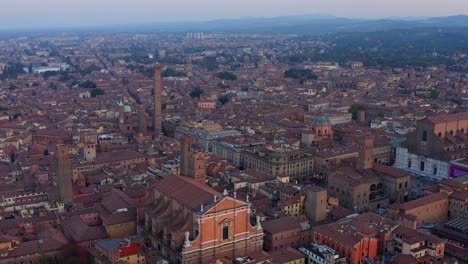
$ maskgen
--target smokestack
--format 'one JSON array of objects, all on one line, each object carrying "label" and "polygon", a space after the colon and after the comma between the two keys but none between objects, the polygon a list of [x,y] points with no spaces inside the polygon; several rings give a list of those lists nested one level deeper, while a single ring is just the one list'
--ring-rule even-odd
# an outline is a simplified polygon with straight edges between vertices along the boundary
[{"label": "smokestack", "polygon": [[162,106],[161,102],[162,92],[162,85],[161,66],[155,64],[154,69],[154,105],[153,126],[154,132],[156,136],[160,136],[162,132]]}]

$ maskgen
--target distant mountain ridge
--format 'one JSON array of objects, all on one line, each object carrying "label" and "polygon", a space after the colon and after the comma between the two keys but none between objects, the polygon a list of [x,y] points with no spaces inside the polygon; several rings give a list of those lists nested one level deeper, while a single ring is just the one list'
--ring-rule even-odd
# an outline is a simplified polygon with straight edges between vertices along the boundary
[{"label": "distant mountain ridge", "polygon": [[[354,32],[365,32],[384,31],[398,29],[433,28],[444,28],[451,27],[468,28],[468,15],[463,15],[440,17],[394,17],[378,19],[337,17],[329,14],[311,14],[309,15],[269,17],[264,18],[258,17],[251,17],[235,19],[221,19],[206,21],[189,21],[157,23],[153,22],[146,23],[96,26],[43,29],[35,30],[38,32],[58,32],[65,31],[88,32],[98,31],[121,32],[144,32],[177,33],[192,32],[196,31],[208,33],[245,33],[310,35],[314,36],[328,34]],[[26,29],[14,30],[7,30],[8,31],[19,33],[33,30]]]},{"label": "distant mountain ridge", "polygon": [[186,24],[181,27],[172,27],[173,30],[186,31],[195,30],[213,32],[245,33],[290,34],[318,35],[331,33],[354,32],[367,32],[397,29],[408,29],[426,27],[435,27],[439,28],[450,27],[468,27],[468,16],[464,15],[459,16],[441,17],[414,19],[409,20],[405,19],[367,19],[345,18],[326,16],[321,18],[314,16],[286,17],[262,18],[253,18],[230,20],[219,20]]}]

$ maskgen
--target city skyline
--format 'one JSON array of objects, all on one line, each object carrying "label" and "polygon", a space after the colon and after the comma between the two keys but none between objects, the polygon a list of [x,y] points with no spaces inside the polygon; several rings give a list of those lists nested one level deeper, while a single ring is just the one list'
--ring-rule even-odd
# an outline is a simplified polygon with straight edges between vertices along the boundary
[{"label": "city skyline", "polygon": [[266,17],[289,16],[312,14],[329,14],[339,17],[362,18],[411,17],[447,16],[468,14],[468,1],[447,0],[443,2],[414,0],[408,1],[399,0],[395,1],[387,1],[377,4],[373,1],[367,0],[348,1],[342,0],[318,1],[294,0],[287,3],[276,1],[258,0],[253,4],[245,0],[235,1],[216,1],[212,0],[188,1],[177,0],[168,2],[144,0],[128,1],[121,0],[111,1],[106,0],[97,2],[89,0],[77,1],[66,1],[50,0],[46,1],[28,0],[3,3],[0,13],[0,28],[46,28],[113,25],[158,22],[208,21],[218,19],[235,19],[247,17]]}]

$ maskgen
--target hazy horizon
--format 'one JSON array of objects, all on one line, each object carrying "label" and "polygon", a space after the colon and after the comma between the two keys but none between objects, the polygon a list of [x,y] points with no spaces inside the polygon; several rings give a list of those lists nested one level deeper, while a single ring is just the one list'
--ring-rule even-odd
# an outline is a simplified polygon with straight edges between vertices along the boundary
[{"label": "hazy horizon", "polygon": [[14,2],[10,1],[2,3],[0,13],[0,29],[29,28],[52,28],[144,23],[156,23],[194,21],[206,21],[218,19],[235,19],[247,17],[267,17],[290,16],[314,14],[327,14],[339,17],[360,18],[415,17],[436,17],[468,14],[468,1],[452,0],[440,1],[404,0],[382,1],[377,3],[373,0],[330,0],[326,1],[312,0],[289,0],[288,2],[276,0],[258,0],[254,1],[240,0],[235,1],[219,0],[174,0],[170,1],[152,0],[99,0],[82,0],[78,1],[62,0],[20,0]]}]

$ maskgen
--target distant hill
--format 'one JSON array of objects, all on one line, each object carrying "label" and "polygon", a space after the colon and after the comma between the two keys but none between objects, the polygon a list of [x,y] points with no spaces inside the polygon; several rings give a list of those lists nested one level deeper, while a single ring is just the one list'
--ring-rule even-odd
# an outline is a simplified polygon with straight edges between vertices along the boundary
[{"label": "distant hill", "polygon": [[288,16],[265,18],[252,17],[236,19],[222,19],[198,22],[194,21],[159,23],[128,24],[88,27],[61,28],[45,29],[39,29],[34,31],[30,29],[13,29],[0,31],[0,38],[7,33],[10,35],[19,35],[32,32],[40,34],[68,31],[83,32],[94,32],[99,31],[116,32],[139,32],[182,33],[194,31],[224,33],[246,33],[269,34],[287,34],[317,36],[319,35],[352,32],[367,32],[382,31],[398,29],[433,28],[462,27],[468,28],[468,16],[464,15],[444,17],[421,18],[415,17],[396,17],[381,19],[365,19],[336,17],[331,15],[323,14],[313,14],[315,15]]},{"label": "distant hill", "polygon": [[376,20],[366,19],[340,18],[328,15],[306,15],[304,16],[290,16],[284,17],[262,18],[224,19],[203,22],[185,23],[172,23],[157,26],[149,24],[139,28],[140,30],[151,29],[158,31],[195,31],[214,32],[237,33],[283,34],[318,35],[333,33],[350,32],[367,32],[397,29],[408,29],[426,27],[435,27],[439,28],[450,27],[468,27],[468,16],[462,15],[458,16],[427,18],[402,18],[374,19]]},{"label": "distant hill", "polygon": [[288,55],[283,58],[286,62],[296,63],[310,60],[319,61],[325,61],[346,62],[350,60],[356,60],[361,61],[368,66],[387,66],[391,67],[416,66],[427,67],[425,66],[444,64],[448,66],[459,63],[465,63],[466,59],[457,59],[452,56],[455,54],[460,53],[468,54],[468,32],[467,28],[459,27],[446,27],[442,28],[430,27],[420,27],[422,28],[400,29],[366,32],[346,32],[313,36],[302,35],[294,38],[296,41],[307,40],[319,40],[333,44],[324,49],[320,52],[316,49],[310,48],[301,53]]}]

